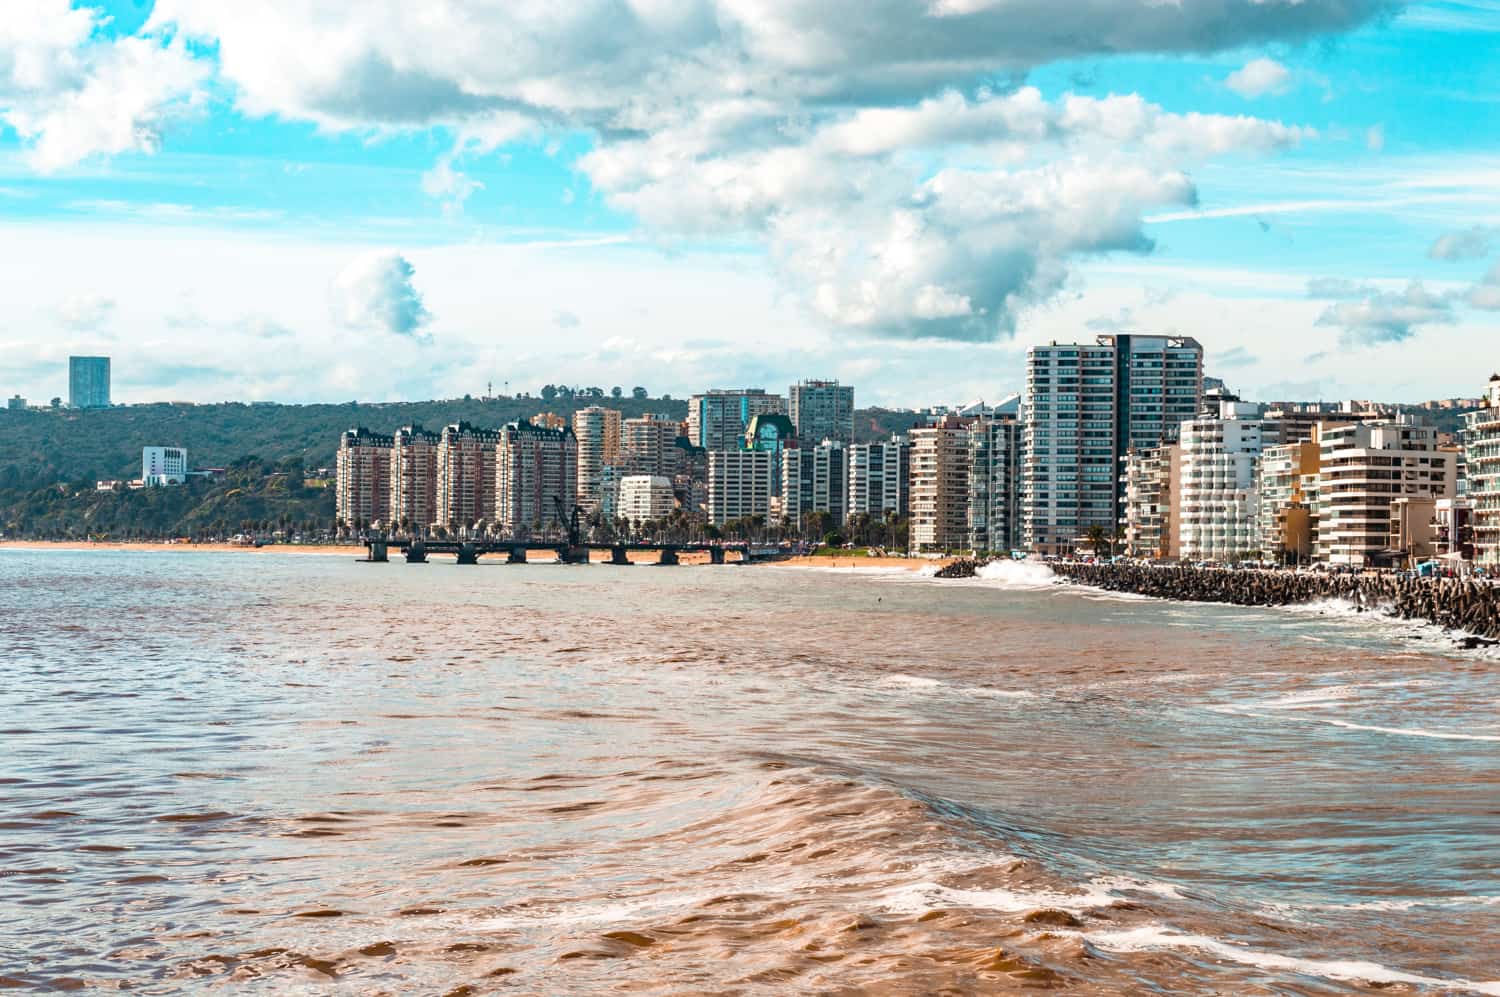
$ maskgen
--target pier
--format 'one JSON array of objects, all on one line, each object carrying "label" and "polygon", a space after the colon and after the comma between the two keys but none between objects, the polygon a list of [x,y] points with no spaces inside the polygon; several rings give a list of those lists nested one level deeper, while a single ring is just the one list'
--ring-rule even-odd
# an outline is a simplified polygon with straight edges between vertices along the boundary
[{"label": "pier", "polygon": [[439,540],[420,538],[367,538],[364,542],[367,550],[366,563],[389,563],[393,552],[400,555],[407,563],[425,563],[433,556],[453,556],[460,565],[477,565],[481,557],[503,555],[507,564],[527,564],[531,553],[551,554],[562,564],[586,564],[591,562],[593,551],[607,551],[609,556],[606,563],[622,566],[632,564],[629,554],[643,552],[655,554],[659,565],[678,565],[682,554],[708,553],[710,564],[719,565],[729,563],[728,554],[736,554],[738,563],[772,560],[782,556],[778,548],[758,547],[746,542],[722,544],[696,543],[570,543],[565,541],[479,540]]}]

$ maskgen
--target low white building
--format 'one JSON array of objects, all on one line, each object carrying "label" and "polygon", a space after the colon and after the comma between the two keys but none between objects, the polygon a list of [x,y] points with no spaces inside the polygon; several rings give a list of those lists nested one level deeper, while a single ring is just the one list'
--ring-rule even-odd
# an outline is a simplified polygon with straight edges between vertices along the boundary
[{"label": "low white building", "polygon": [[173,447],[149,446],[143,448],[141,480],[146,487],[153,487],[184,484],[189,474],[185,449]]},{"label": "low white building", "polygon": [[628,518],[632,524],[661,521],[671,513],[675,506],[675,496],[671,479],[657,475],[627,475],[620,479],[618,490],[618,515]]}]

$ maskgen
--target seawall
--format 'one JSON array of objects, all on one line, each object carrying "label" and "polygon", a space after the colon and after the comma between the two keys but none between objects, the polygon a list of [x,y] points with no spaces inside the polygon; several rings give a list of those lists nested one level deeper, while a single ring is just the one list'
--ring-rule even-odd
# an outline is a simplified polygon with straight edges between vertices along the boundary
[{"label": "seawall", "polygon": [[1108,564],[1059,563],[1051,566],[1058,576],[1096,588],[1185,601],[1225,603],[1244,606],[1279,606],[1338,599],[1405,619],[1416,620],[1490,639],[1500,639],[1500,587],[1472,580],[1398,577],[1391,575],[1329,575],[1273,570],[1247,570]]}]

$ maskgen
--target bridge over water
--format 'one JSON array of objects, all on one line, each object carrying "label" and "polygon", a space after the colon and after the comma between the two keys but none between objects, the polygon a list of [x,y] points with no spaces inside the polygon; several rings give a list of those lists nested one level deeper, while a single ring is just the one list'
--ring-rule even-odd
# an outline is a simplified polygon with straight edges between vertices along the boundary
[{"label": "bridge over water", "polygon": [[505,555],[506,563],[525,564],[530,553],[551,553],[563,564],[585,564],[590,562],[592,551],[608,551],[610,556],[607,563],[619,565],[630,564],[629,554],[643,552],[658,554],[658,564],[669,565],[679,564],[681,554],[707,553],[711,564],[728,564],[728,554],[735,553],[739,563],[772,560],[785,555],[781,548],[739,543],[717,544],[699,543],[575,543],[560,541],[482,540],[438,540],[418,538],[367,538],[365,542],[368,563],[389,563],[392,551],[396,551],[409,563],[424,563],[433,555],[455,555],[458,564],[477,564],[482,556]]}]

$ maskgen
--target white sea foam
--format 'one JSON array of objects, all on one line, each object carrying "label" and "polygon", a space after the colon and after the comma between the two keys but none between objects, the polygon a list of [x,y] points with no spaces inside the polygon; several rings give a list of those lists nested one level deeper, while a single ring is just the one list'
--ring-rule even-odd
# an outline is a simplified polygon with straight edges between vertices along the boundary
[{"label": "white sea foam", "polygon": [[1019,589],[1049,588],[1056,584],[1057,578],[1052,569],[1044,563],[1007,560],[1000,560],[981,565],[977,570],[977,578],[996,587]]},{"label": "white sea foam", "polygon": [[983,686],[955,685],[932,678],[899,673],[884,676],[875,683],[878,688],[926,693],[955,695],[976,698],[994,698],[1017,699],[1034,698],[1036,694],[1025,690],[1012,690]]},{"label": "white sea foam", "polygon": [[1127,898],[1127,894],[1148,894],[1168,898],[1181,899],[1179,888],[1170,883],[1140,880],[1123,876],[1101,876],[1088,882],[1075,891],[1047,890],[1014,890],[1006,888],[965,889],[934,882],[913,883],[901,886],[886,895],[884,904],[893,912],[916,913],[938,907],[956,907],[1017,913],[1043,908],[1064,910],[1076,914],[1111,906]]},{"label": "white sea foam", "polygon": [[1294,957],[1261,951],[1210,937],[1185,933],[1160,925],[1148,925],[1126,930],[1075,934],[1101,949],[1114,952],[1138,952],[1177,948],[1198,950],[1221,959],[1263,969],[1291,972],[1345,982],[1362,982],[1378,984],[1402,983],[1454,992],[1460,991],[1500,996],[1500,981],[1479,982],[1457,979],[1444,979],[1409,973],[1363,960],[1326,960]]}]

